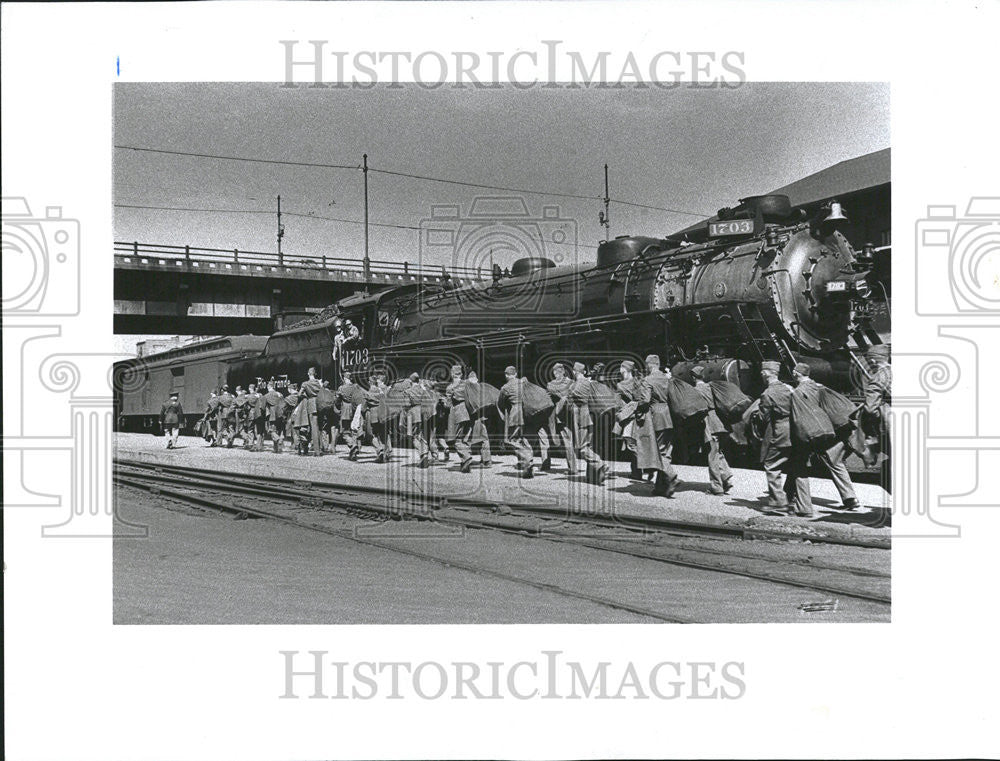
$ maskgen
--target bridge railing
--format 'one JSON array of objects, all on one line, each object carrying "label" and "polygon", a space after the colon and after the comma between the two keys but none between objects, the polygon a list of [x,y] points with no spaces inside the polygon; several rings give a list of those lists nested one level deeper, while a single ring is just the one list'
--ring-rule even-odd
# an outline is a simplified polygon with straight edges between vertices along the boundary
[{"label": "bridge railing", "polygon": [[[226,249],[117,241],[113,244],[115,255],[120,256],[177,260],[191,262],[208,262],[302,269],[321,271],[338,271],[364,274],[364,265],[361,259],[326,256],[309,256],[292,254]],[[476,268],[378,260],[372,259],[369,266],[372,275],[379,276],[447,277],[470,280],[480,280],[491,274]]]}]

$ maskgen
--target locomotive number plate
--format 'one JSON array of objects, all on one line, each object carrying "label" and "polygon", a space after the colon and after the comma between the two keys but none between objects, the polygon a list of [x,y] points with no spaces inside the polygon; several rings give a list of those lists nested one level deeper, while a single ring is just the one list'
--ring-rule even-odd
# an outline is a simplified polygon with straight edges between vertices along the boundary
[{"label": "locomotive number plate", "polygon": [[827,292],[843,292],[847,290],[847,283],[844,281],[829,281],[827,284]]},{"label": "locomotive number plate", "polygon": [[753,234],[754,230],[754,220],[750,219],[708,222],[708,233],[710,237],[714,237]]}]

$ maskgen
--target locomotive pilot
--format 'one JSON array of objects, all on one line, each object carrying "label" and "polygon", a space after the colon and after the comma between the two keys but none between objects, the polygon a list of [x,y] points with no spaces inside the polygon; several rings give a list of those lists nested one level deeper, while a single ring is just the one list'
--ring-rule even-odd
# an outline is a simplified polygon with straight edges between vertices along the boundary
[{"label": "locomotive pilot", "polygon": [[[813,512],[807,468],[808,448],[793,446],[790,422],[792,399],[791,388],[779,379],[780,363],[775,361],[764,361],[761,366],[761,374],[766,387],[761,396],[757,415],[762,423],[763,435],[761,458],[767,480],[768,494],[768,507],[784,512],[792,501],[796,515],[811,517]],[[781,475],[783,470],[786,474],[782,490]]]},{"label": "locomotive pilot", "polygon": [[322,452],[317,403],[316,398],[323,385],[317,378],[317,371],[315,367],[309,367],[307,373],[307,380],[302,383],[300,389],[300,395],[303,406],[302,415],[297,423],[304,423],[303,427],[308,426],[310,431],[310,436],[313,456],[321,456]]},{"label": "locomotive pilot", "polygon": [[623,360],[620,367],[622,379],[617,385],[617,391],[624,405],[619,411],[616,417],[627,447],[634,455],[634,468],[641,474],[652,470],[660,481],[666,478],[663,474],[664,466],[661,456],[651,413],[651,389],[643,379],[635,375],[635,363],[630,360]]},{"label": "locomotive pilot", "polygon": [[505,370],[506,383],[501,387],[496,405],[505,418],[505,439],[515,451],[518,461],[516,466],[521,472],[522,477],[528,479],[533,478],[533,451],[525,436],[525,418],[522,399],[523,387],[523,379],[518,378],[516,368],[508,365]]},{"label": "locomotive pilot", "polygon": [[644,380],[649,387],[651,396],[650,413],[659,451],[663,466],[656,476],[653,493],[659,496],[671,497],[679,484],[679,477],[672,466],[674,425],[668,402],[668,392],[671,374],[661,370],[659,355],[651,354],[645,358],[647,374]]},{"label": "locomotive pilot", "polygon": [[[854,510],[860,506],[845,461],[847,449],[846,436],[840,436],[828,447],[813,454],[821,462],[830,474],[831,479],[841,498],[844,510]],[[796,387],[803,390],[810,401],[819,407],[819,399],[824,387],[810,377],[811,367],[804,363],[797,363],[793,369],[793,378]]]},{"label": "locomotive pilot", "polygon": [[[573,474],[577,472],[578,466],[572,428],[572,406],[568,399],[569,390],[573,384],[572,380],[566,376],[565,366],[561,363],[556,363],[552,369],[553,377],[548,383],[546,388],[554,403],[554,407],[549,419],[549,431],[553,442],[561,442],[564,449],[568,473]],[[540,470],[547,471],[551,468],[551,458],[543,456]]]},{"label": "locomotive pilot", "polygon": [[577,362],[573,366],[574,380],[569,389],[568,398],[572,404],[571,417],[574,441],[578,457],[586,462],[587,480],[592,483],[601,484],[606,479],[607,467],[603,460],[592,448],[594,423],[589,404],[594,394],[591,380],[587,376],[586,367],[583,363]]},{"label": "locomotive pilot", "polygon": [[692,368],[692,374],[695,380],[695,388],[709,404],[709,410],[704,420],[704,433],[702,439],[708,447],[707,461],[709,477],[709,492],[715,495],[721,495],[729,492],[732,487],[732,473],[721,447],[720,439],[728,434],[729,430],[719,417],[714,408],[714,399],[711,387],[705,380],[705,368],[699,365]]},{"label": "locomotive pilot", "polygon": [[264,407],[267,432],[271,439],[274,453],[282,452],[285,427],[285,420],[287,409],[286,399],[275,387],[275,382],[272,378],[268,383],[266,392],[262,397]]},{"label": "locomotive pilot", "polygon": [[167,439],[167,448],[172,450],[176,445],[180,426],[183,419],[183,410],[179,401],[179,394],[175,392],[170,394],[168,401],[164,402],[161,408],[160,417],[161,426]]}]

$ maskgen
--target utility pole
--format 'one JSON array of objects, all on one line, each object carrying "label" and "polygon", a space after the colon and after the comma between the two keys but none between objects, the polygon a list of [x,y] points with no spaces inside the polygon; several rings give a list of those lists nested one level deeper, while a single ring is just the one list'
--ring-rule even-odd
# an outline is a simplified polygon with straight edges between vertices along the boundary
[{"label": "utility pole", "polygon": [[609,192],[608,165],[604,164],[604,182],[605,186],[604,205],[604,211],[598,214],[600,223],[605,229],[605,240],[610,240],[610,218],[609,207],[610,201]]},{"label": "utility pole", "polygon": [[364,199],[364,257],[363,262],[365,286],[366,294],[368,291],[371,273],[370,269],[369,246],[369,210],[368,187],[368,171],[367,154],[363,154]]},{"label": "utility pole", "polygon": [[277,249],[279,266],[283,266],[282,241],[284,230],[281,220],[281,199],[279,194],[277,197]]}]

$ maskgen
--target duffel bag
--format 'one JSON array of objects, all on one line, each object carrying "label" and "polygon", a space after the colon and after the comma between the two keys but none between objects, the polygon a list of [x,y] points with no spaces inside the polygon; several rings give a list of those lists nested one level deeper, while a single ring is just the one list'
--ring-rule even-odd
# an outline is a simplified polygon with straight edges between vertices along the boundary
[{"label": "duffel bag", "polygon": [[711,389],[716,412],[721,420],[726,423],[734,423],[740,420],[745,412],[752,405],[753,401],[749,396],[745,394],[739,386],[731,382],[722,380],[716,380],[709,383]]},{"label": "duffel bag", "polygon": [[691,385],[677,378],[670,378],[667,390],[667,399],[671,414],[675,422],[687,420],[698,416],[707,414],[710,408],[709,402]]},{"label": "duffel bag", "polygon": [[480,414],[484,408],[495,405],[499,397],[499,390],[495,387],[488,383],[467,381],[465,385],[466,403],[469,414],[473,418]]},{"label": "duffel bag", "polygon": [[830,419],[834,428],[838,430],[847,426],[856,424],[855,414],[858,408],[849,398],[838,392],[828,388],[823,387],[819,396],[819,402],[820,406]]},{"label": "duffel bag", "polygon": [[818,400],[819,394],[812,389],[800,386],[793,389],[791,396],[791,430],[793,442],[815,449],[821,448],[833,440],[834,436],[834,426],[829,417],[820,406]]},{"label": "duffel bag", "polygon": [[591,381],[590,388],[590,397],[588,400],[588,406],[591,412],[595,417],[617,409],[619,405],[620,399],[617,393],[604,383],[597,381]]},{"label": "duffel bag", "polygon": [[524,417],[546,416],[551,413],[554,407],[554,403],[551,397],[547,391],[539,386],[528,381],[522,382],[522,405]]}]

